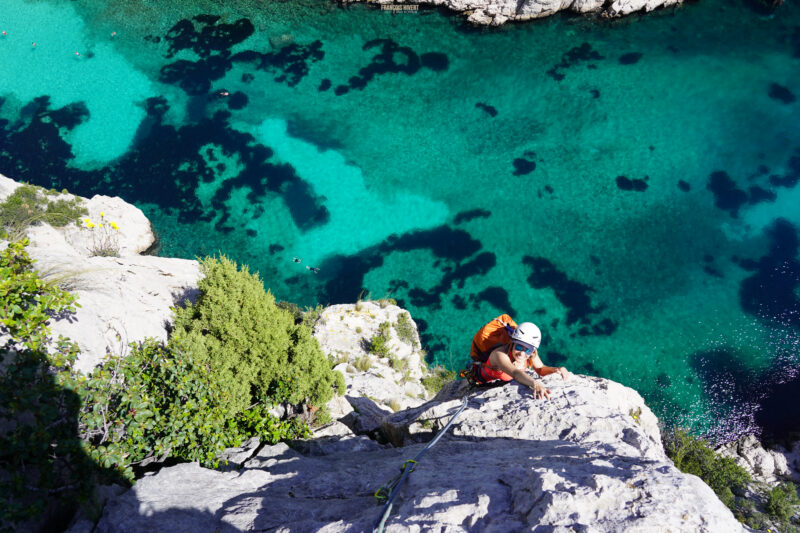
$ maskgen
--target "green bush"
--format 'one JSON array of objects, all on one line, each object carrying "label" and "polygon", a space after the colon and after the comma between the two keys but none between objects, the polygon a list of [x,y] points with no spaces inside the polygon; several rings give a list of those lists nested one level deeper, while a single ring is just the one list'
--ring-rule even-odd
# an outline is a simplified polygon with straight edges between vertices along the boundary
[{"label": "green bush", "polygon": [[55,227],[60,227],[72,222],[77,222],[80,217],[87,214],[87,210],[83,207],[78,199],[61,199],[54,201],[48,200],[46,191],[39,187],[26,184],[18,187],[4,202],[0,203],[0,229],[4,230],[12,239],[18,239],[23,236],[28,226],[40,222],[45,222]]},{"label": "green bush", "polygon": [[131,345],[130,354],[111,356],[76,388],[84,401],[79,422],[80,437],[90,444],[89,454],[99,464],[108,468],[117,468],[126,478],[133,479],[132,467],[146,460],[171,457],[186,461],[197,461],[213,465],[215,458],[228,444],[225,424],[229,416],[227,391],[213,381],[206,367],[195,362],[190,354],[176,343],[165,346],[153,340]]},{"label": "green bush", "polygon": [[389,322],[382,322],[379,326],[378,333],[371,338],[369,342],[368,352],[376,355],[379,357],[388,357],[389,353],[388,343],[389,339],[389,329],[391,326]]},{"label": "green bush", "polygon": [[316,323],[321,315],[325,308],[320,304],[312,308],[308,306],[304,311],[302,317],[303,323],[309,327],[309,328],[313,328]]},{"label": "green bush", "polygon": [[[198,359],[176,335],[165,345],[152,340],[131,345],[130,354],[111,356],[88,377],[72,370],[79,349],[64,338],[53,342],[46,322],[54,315],[75,311],[73,297],[39,278],[23,242],[11,243],[0,255],[0,333],[7,336],[0,348],[0,428],[0,531],[36,528],[29,521],[45,514],[54,503],[73,507],[79,499],[87,496],[94,482],[132,482],[137,465],[168,458],[214,465],[219,451],[254,436],[270,444],[287,439],[308,437],[311,433],[302,419],[280,420],[268,412],[276,398],[294,401],[305,398],[322,403],[332,395],[332,387],[345,391],[342,374],[333,373],[306,325],[295,324],[291,312],[266,308],[281,329],[268,337],[286,340],[282,347],[285,367],[269,385],[258,384],[273,396],[238,408],[232,401],[233,389],[228,381],[217,380],[215,350],[233,350],[223,339],[208,344],[205,361]],[[258,315],[250,322],[234,311],[223,321],[215,298],[238,283],[241,292],[231,291],[234,298],[272,300],[259,284],[255,296],[247,290],[253,277],[219,261],[223,271],[207,268],[206,289],[193,311],[239,342],[235,347],[247,346],[242,337],[264,327]],[[198,343],[209,337],[209,330],[197,319],[188,319],[185,337]],[[53,344],[49,355],[44,349]]]},{"label": "green bush", "polygon": [[2,304],[0,308],[0,333],[6,333],[11,337],[4,347],[9,348],[19,343],[28,350],[37,351],[43,350],[50,333],[46,323],[52,314],[73,312],[76,306],[74,297],[41,279],[33,267],[33,261],[25,249],[30,242],[25,239],[18,242],[11,243],[0,254],[0,297]]},{"label": "green bush", "polygon": [[797,495],[797,488],[795,484],[791,482],[784,482],[773,488],[767,494],[767,501],[765,507],[767,514],[773,519],[779,522],[784,526],[788,524],[790,519],[794,514],[796,506],[800,505],[800,500]]},{"label": "green bush", "polygon": [[[62,338],[52,340],[47,322],[52,315],[73,312],[75,308],[74,297],[39,278],[25,249],[27,240],[10,244],[0,252],[0,336],[6,336],[0,347],[0,452],[0,531],[15,531],[33,528],[29,521],[42,516],[49,507],[74,504],[77,498],[88,493],[95,467],[86,454],[75,430],[80,398],[73,390],[70,369],[77,355],[77,346]],[[55,344],[49,357],[44,348],[51,342]]]},{"label": "green bush", "polygon": [[199,283],[200,295],[196,303],[177,310],[173,334],[194,357],[197,363],[208,366],[212,379],[230,393],[230,410],[237,414],[257,402],[284,401],[295,403],[307,402],[320,407],[331,398],[335,389],[344,393],[344,379],[338,372],[334,372],[306,324],[296,324],[293,313],[277,306],[271,293],[265,292],[261,279],[244,267],[240,270],[235,263],[224,257],[206,258],[200,262],[205,277]]},{"label": "green bush", "polygon": [[434,395],[437,393],[448,383],[455,380],[457,376],[457,372],[445,369],[445,367],[437,366],[430,369],[429,375],[421,379],[421,383],[430,394]]},{"label": "green bush", "polygon": [[227,438],[226,447],[238,446],[245,440],[256,435],[262,443],[275,444],[283,440],[292,439],[308,438],[312,435],[310,430],[304,422],[297,418],[286,420],[279,419],[269,413],[269,406],[259,404],[239,413],[236,417],[228,421],[227,428]]},{"label": "green bush", "polygon": [[407,312],[402,312],[398,317],[397,321],[394,325],[395,331],[400,341],[410,345],[414,348],[419,348],[417,340],[415,336],[415,329],[409,313]]},{"label": "green bush", "polygon": [[684,430],[677,429],[665,438],[664,446],[666,452],[677,468],[683,472],[698,476],[713,489],[722,502],[732,510],[736,511],[736,496],[742,496],[748,483],[752,481],[750,475],[731,458],[718,455],[708,444],[705,440],[694,437]]}]

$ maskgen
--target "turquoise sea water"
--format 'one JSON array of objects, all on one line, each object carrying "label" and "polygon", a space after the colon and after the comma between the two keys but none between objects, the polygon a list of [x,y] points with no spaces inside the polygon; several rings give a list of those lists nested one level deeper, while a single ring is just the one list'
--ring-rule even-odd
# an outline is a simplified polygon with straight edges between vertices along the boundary
[{"label": "turquoise sea water", "polygon": [[743,2],[706,1],[614,22],[564,16],[494,29],[470,29],[460,17],[436,10],[396,15],[359,4],[345,9],[320,1],[220,2],[5,0],[0,39],[0,173],[84,195],[117,194],[143,208],[161,238],[162,255],[190,257],[221,252],[259,271],[276,297],[309,306],[392,296],[421,324],[430,361],[458,369],[465,362],[473,332],[502,311],[542,326],[544,362],[617,380],[638,390],[661,418],[722,437],[759,427],[779,434],[800,418],[782,403],[797,390],[800,267],[797,230],[800,226],[800,7],[787,4],[771,17]]}]

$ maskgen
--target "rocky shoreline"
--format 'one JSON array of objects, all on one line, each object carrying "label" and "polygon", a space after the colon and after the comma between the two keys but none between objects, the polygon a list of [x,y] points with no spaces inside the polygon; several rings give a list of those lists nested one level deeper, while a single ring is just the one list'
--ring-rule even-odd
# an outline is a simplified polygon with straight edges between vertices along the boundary
[{"label": "rocky shoreline", "polygon": [[[266,447],[254,439],[224,453],[229,464],[217,471],[193,463],[167,467],[140,479],[130,491],[112,487],[98,490],[98,502],[106,503],[99,522],[77,515],[70,533],[111,532],[276,530],[344,532],[370,530],[381,510],[372,494],[435,436],[462,404],[466,406],[448,433],[416,468],[396,502],[386,531],[509,531],[541,526],[550,531],[590,530],[595,531],[651,530],[729,532],[745,530],[731,512],[699,478],[679,472],[664,453],[658,421],[636,391],[606,379],[576,375],[564,383],[557,375],[543,378],[553,393],[552,401],[534,400],[527,388],[515,385],[471,391],[463,381],[452,382],[434,396],[422,384],[431,371],[426,368],[417,329],[407,312],[387,300],[332,306],[320,311],[313,333],[330,360],[345,377],[347,392],[327,405],[333,421],[314,430],[314,438]],[[118,198],[96,196],[84,202],[91,218],[112,217],[120,226],[119,257],[92,257],[87,231],[71,225],[58,229],[42,224],[29,228],[30,252],[41,272],[50,272],[78,296],[81,306],[74,316],[53,318],[52,330],[77,340],[82,352],[78,367],[87,372],[122,344],[150,337],[167,339],[172,307],[197,293],[198,262],[141,255],[156,239],[142,212]],[[798,477],[800,450],[767,451],[755,439],[730,445],[724,450],[767,484]],[[0,202],[20,185],[0,175]],[[368,347],[377,334],[384,336],[382,351]]]},{"label": "rocky shoreline", "polygon": [[682,4],[684,0],[516,0],[389,0],[344,0],[343,3],[351,3],[359,1],[380,5],[384,9],[393,9],[389,6],[402,5],[427,5],[440,6],[465,15],[470,23],[483,26],[499,26],[511,21],[523,21],[546,17],[562,11],[584,14],[592,13],[605,18],[615,18],[639,12],[650,12],[656,9]]}]

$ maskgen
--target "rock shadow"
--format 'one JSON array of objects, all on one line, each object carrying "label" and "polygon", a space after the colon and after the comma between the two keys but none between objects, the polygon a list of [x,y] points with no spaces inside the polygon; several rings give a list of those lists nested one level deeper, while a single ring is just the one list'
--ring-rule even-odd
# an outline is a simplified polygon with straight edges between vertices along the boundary
[{"label": "rock shadow", "polygon": [[103,467],[86,454],[78,430],[81,399],[73,390],[61,386],[54,378],[51,360],[44,353],[27,349],[12,351],[9,345],[0,346],[0,360],[5,366],[0,376],[0,418],[3,422],[0,452],[0,505],[3,509],[3,524],[11,530],[47,533],[65,529],[96,483],[127,485],[126,481],[112,468]]}]

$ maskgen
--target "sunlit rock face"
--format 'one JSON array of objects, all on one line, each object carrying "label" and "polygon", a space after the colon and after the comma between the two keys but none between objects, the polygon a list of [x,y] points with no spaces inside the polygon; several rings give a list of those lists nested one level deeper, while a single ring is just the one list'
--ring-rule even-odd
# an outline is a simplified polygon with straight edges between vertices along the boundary
[{"label": "sunlit rock face", "polygon": [[[46,224],[34,224],[27,229],[30,256],[36,260],[35,267],[44,278],[57,284],[77,297],[78,308],[74,314],[54,317],[49,323],[54,337],[62,335],[76,342],[81,350],[75,367],[84,372],[90,371],[101,362],[108,353],[126,353],[129,343],[151,337],[166,341],[168,325],[172,322],[172,307],[195,297],[200,274],[198,261],[141,255],[157,241],[149,222],[141,210],[119,198],[96,195],[90,199],[80,198],[88,213],[87,219],[95,226],[90,229],[85,222],[54,228]],[[0,202],[8,197],[21,184],[0,175]],[[104,257],[94,255],[104,250],[115,255]]]},{"label": "sunlit rock face", "polygon": [[[569,11],[577,13],[588,13],[595,12],[607,17],[618,17],[641,11],[648,12],[658,8],[680,4],[683,0],[616,0],[609,2],[605,0],[525,0],[521,2],[508,0],[424,0],[404,3],[441,5],[458,12],[462,12],[468,15],[468,20],[474,24],[499,26],[510,20],[524,20],[549,16],[561,11]],[[377,0],[378,4],[388,4],[397,3],[392,0]]]},{"label": "sunlit rock face", "polygon": [[404,462],[417,456],[432,437],[466,401],[466,405],[445,436],[421,458],[397,494],[385,531],[596,531],[601,532],[640,531],[729,532],[742,531],[742,526],[699,478],[679,472],[666,457],[661,447],[657,420],[634,390],[604,379],[575,376],[563,383],[556,375],[543,380],[553,393],[550,401],[534,400],[527,388],[514,384],[492,389],[471,390],[457,382],[425,405],[385,416],[383,425],[398,447],[364,450],[361,442],[352,438],[353,449],[342,449],[343,440],[326,455],[304,455],[284,445],[263,448],[237,472],[222,472],[185,464],[164,469],[139,481],[134,488],[108,504],[96,532],[207,531],[240,531],[261,530],[345,532],[370,531],[383,514],[372,494],[382,485],[396,476]]}]

